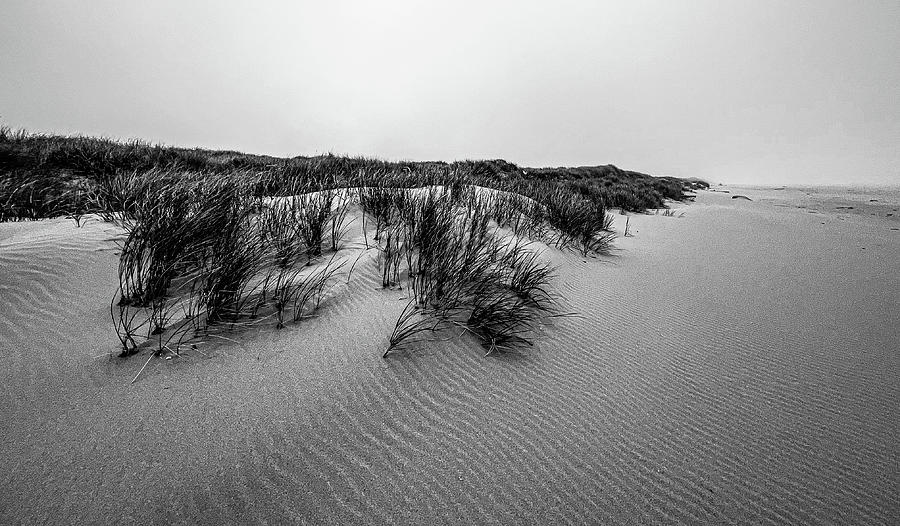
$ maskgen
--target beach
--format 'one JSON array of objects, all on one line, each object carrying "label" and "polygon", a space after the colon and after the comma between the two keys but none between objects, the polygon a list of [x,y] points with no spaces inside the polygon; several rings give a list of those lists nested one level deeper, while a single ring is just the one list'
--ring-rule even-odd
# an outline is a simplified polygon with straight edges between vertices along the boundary
[{"label": "beach", "polygon": [[558,268],[554,286],[570,315],[545,322],[532,347],[520,354],[486,354],[473,340],[453,335],[381,358],[406,293],[382,289],[375,262],[362,260],[349,283],[334,289],[317,316],[279,330],[248,330],[184,351],[178,358],[154,358],[132,384],[149,354],[121,358],[109,311],[117,283],[117,227],[92,219],[78,229],[70,219],[0,224],[0,523],[480,523],[592,523],[895,524],[900,521],[900,442],[900,352],[900,219],[895,192],[832,197],[822,190],[715,187],[717,192],[699,191],[693,203],[671,203],[674,215],[630,214],[628,237],[622,237],[626,216],[615,215],[616,239],[610,256],[587,257],[548,248],[546,254]]}]

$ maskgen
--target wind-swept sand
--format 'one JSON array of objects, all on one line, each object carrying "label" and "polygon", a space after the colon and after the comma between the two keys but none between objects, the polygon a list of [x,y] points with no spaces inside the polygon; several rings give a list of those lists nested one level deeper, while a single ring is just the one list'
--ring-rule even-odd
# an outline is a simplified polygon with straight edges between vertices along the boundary
[{"label": "wind-swept sand", "polygon": [[572,254],[553,254],[560,267],[557,289],[583,318],[560,319],[549,325],[526,356],[488,356],[470,340],[453,339],[382,360],[387,338],[402,305],[401,292],[380,290],[373,262],[360,261],[350,286],[339,288],[318,317],[283,329],[242,334],[239,343],[212,343],[172,360],[154,359],[136,383],[130,384],[147,354],[119,360],[108,311],[116,283],[115,228],[93,220],[79,230],[66,219],[0,226],[0,523],[234,522],[585,523],[711,522],[896,524],[900,519],[900,411],[900,271],[900,220],[827,208],[811,210],[782,190],[730,189],[754,201],[732,200],[730,194],[701,192],[695,204],[674,206],[685,217],[630,216],[631,237],[617,239],[614,257],[584,260]]}]

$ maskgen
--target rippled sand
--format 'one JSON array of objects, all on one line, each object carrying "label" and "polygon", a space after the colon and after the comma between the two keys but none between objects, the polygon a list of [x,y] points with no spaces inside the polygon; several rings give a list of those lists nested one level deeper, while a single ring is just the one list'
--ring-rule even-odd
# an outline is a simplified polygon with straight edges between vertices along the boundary
[{"label": "rippled sand", "polygon": [[153,360],[136,383],[129,384],[147,356],[119,359],[108,313],[116,275],[115,228],[95,221],[78,230],[68,220],[0,225],[0,523],[144,522],[473,523],[819,523],[896,524],[900,519],[900,444],[900,351],[900,232],[892,218],[807,207],[764,189],[731,189],[755,201],[732,200],[730,194],[701,192],[694,204],[674,206],[684,217],[630,216],[631,237],[618,239],[614,256],[588,260],[555,251],[552,257],[560,265],[557,289],[583,318],[560,319],[548,325],[526,356],[491,356],[464,338],[434,343],[413,353],[381,358],[394,319],[402,308],[401,292],[380,290],[372,262],[361,261],[349,286],[338,289],[319,317],[281,330],[255,331],[170,361]]}]

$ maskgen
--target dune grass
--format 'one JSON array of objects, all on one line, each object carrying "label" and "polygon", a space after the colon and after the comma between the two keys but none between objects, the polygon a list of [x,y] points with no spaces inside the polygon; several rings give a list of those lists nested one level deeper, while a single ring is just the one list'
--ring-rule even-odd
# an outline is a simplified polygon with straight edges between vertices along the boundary
[{"label": "dune grass", "polygon": [[[118,313],[112,312],[123,346],[123,354],[133,353],[137,347],[135,320],[150,319],[138,324],[137,329],[146,326],[150,336],[162,334],[172,328],[173,310],[180,308],[185,322],[176,324],[175,332],[203,332],[216,325],[247,323],[262,312],[277,319],[277,327],[283,327],[286,318],[300,320],[309,304],[317,308],[329,282],[334,281],[342,263],[332,261],[322,270],[304,271],[312,262],[322,256],[325,227],[332,217],[333,192],[315,192],[264,202],[253,194],[254,181],[233,177],[211,178],[182,175],[174,178],[156,178],[157,184],[147,184],[143,177],[133,178],[134,187],[126,191],[135,198],[122,223],[128,234],[122,246],[119,272]],[[130,309],[149,310],[148,317],[135,316]],[[332,234],[339,236],[347,232],[340,228]],[[340,244],[340,238],[334,237],[333,244]]]},{"label": "dune grass", "polygon": [[620,208],[635,212],[664,207],[664,200],[686,200],[691,190],[708,187],[703,181],[654,176],[620,169],[612,165],[574,168],[523,168],[503,160],[396,162],[360,157],[326,156],[282,158],[245,154],[239,152],[181,148],[150,144],[139,140],[119,141],[104,138],[50,135],[13,130],[7,126],[0,127],[0,221],[47,218],[76,214],[120,212],[123,204],[115,201],[123,196],[122,184],[133,175],[155,170],[162,173],[202,173],[213,179],[232,174],[255,180],[253,193],[258,196],[298,195],[305,192],[291,184],[305,186],[314,182],[320,189],[377,186],[387,178],[404,187],[432,184],[460,188],[469,183],[509,190],[528,196],[520,187],[527,184],[551,183],[564,187],[567,192],[581,195],[589,200],[602,200],[606,208]]},{"label": "dune grass", "polygon": [[[554,269],[543,261],[523,232],[539,233],[555,245],[584,251],[598,249],[598,243],[585,244],[570,232],[585,221],[584,214],[566,217],[564,210],[579,211],[571,207],[548,212],[552,205],[470,185],[403,187],[395,180],[382,180],[380,185],[347,190],[334,189],[263,199],[253,194],[258,181],[231,176],[211,179],[199,174],[162,175],[154,171],[131,178],[118,202],[129,202],[128,211],[114,215],[127,231],[120,258],[120,288],[111,310],[125,356],[149,344],[158,352],[177,352],[181,344],[223,327],[239,328],[271,320],[278,329],[313,314],[348,262],[336,248],[347,231],[343,226],[351,202],[358,202],[374,231],[370,248],[377,250],[383,288],[407,288],[410,299],[389,339],[386,354],[408,346],[421,336],[454,327],[474,336],[489,352],[506,351],[528,344],[537,319],[554,312],[554,299],[550,286]],[[558,219],[542,228],[520,228],[521,237],[504,224],[535,224],[552,216]],[[322,244],[330,222],[332,243]],[[316,186],[291,186],[307,190]]]},{"label": "dune grass", "polygon": [[552,267],[539,261],[537,252],[531,251],[527,242],[516,240],[515,236],[502,233],[496,221],[496,204],[507,205],[504,200],[481,199],[469,191],[461,197],[448,187],[430,188],[417,191],[398,190],[403,209],[397,209],[398,222],[394,231],[404,254],[410,299],[397,321],[385,352],[385,356],[437,331],[456,327],[475,336],[488,352],[507,351],[531,342],[527,336],[540,316],[553,310],[553,298],[549,291]]},{"label": "dune grass", "polygon": [[1,128],[0,141],[0,221],[70,216],[79,224],[88,213],[121,226],[127,234],[121,246],[118,289],[109,310],[125,356],[149,346],[156,353],[178,353],[181,346],[216,333],[269,323],[279,329],[315,314],[348,266],[343,241],[350,232],[349,209],[360,207],[365,250],[376,250],[383,289],[406,289],[409,299],[389,336],[385,357],[442,331],[455,331],[477,340],[489,353],[511,351],[529,346],[540,321],[559,315],[552,285],[554,270],[538,250],[540,243],[585,255],[606,253],[613,238],[609,209],[638,210],[661,207],[664,199],[683,199],[700,184],[624,171],[611,166],[573,169],[523,169],[506,161],[398,162],[331,156],[288,159],[166,147],[104,139],[29,134]]}]

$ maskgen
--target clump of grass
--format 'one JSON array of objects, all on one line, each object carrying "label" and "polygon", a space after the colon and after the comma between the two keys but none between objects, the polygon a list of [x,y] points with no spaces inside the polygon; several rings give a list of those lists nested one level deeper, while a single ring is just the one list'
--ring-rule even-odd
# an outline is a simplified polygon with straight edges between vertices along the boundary
[{"label": "clump of grass", "polygon": [[562,188],[558,186],[554,188],[543,188],[540,199],[547,222],[554,230],[552,241],[559,247],[576,247],[586,256],[589,252],[604,253],[608,251],[610,241],[615,237],[611,229],[612,221],[601,199],[593,201],[568,193]]},{"label": "clump of grass", "polygon": [[[251,178],[223,178],[213,181],[191,173],[173,178],[152,175],[153,184],[146,184],[147,177],[136,177],[124,186],[123,194],[133,195],[123,222],[130,230],[122,246],[118,313],[113,305],[111,312],[125,355],[136,352],[142,344],[139,340],[155,342],[157,354],[169,349],[176,353],[183,342],[216,326],[227,324],[232,327],[251,325],[272,317],[280,329],[289,320],[298,321],[316,309],[345,263],[332,257],[323,267],[309,267],[311,260],[322,253],[322,241],[327,223],[332,216],[333,190],[317,191],[264,201],[253,192],[256,182]],[[336,244],[347,230],[340,225],[334,232]],[[146,335],[139,334],[145,327]]]},{"label": "clump of grass", "polygon": [[0,178],[0,221],[33,220],[61,215],[63,211],[62,196],[57,189],[62,182],[60,178],[54,177],[47,177],[26,169],[15,169],[5,173]]},{"label": "clump of grass", "polygon": [[510,351],[522,345],[531,346],[532,342],[527,336],[532,329],[538,313],[520,297],[493,291],[489,293],[478,294],[473,298],[471,311],[466,322],[466,328],[480,339],[488,354],[499,351]]},{"label": "clump of grass", "polygon": [[283,328],[287,319],[291,319],[295,322],[317,310],[328,288],[344,265],[346,261],[338,260],[333,256],[324,267],[314,269],[309,267],[290,267],[281,269],[276,280],[272,284],[269,301],[273,307],[276,320],[276,328]]},{"label": "clump of grass", "polygon": [[452,194],[429,191],[411,200],[409,209],[404,213],[407,257],[410,280],[411,299],[396,322],[385,356],[426,334],[456,326],[477,337],[489,352],[506,351],[530,342],[526,334],[534,328],[534,320],[552,309],[552,298],[548,290],[553,268],[531,256],[526,242],[511,242],[508,238],[496,237],[497,231],[488,228],[491,206],[488,201],[470,200],[467,210],[457,211]]},{"label": "clump of grass", "polygon": [[281,269],[287,268],[299,263],[306,254],[302,230],[302,221],[297,209],[295,200],[291,198],[278,198],[261,210],[259,217],[260,234],[263,242],[267,244],[272,254],[274,267]]},{"label": "clump of grass", "polygon": [[252,295],[258,290],[260,283],[254,283],[254,279],[262,268],[266,259],[266,248],[257,235],[238,221],[228,224],[229,229],[212,245],[202,268],[203,285],[200,293],[205,308],[207,322],[235,321],[250,312]]},{"label": "clump of grass", "polygon": [[398,189],[381,186],[370,186],[358,188],[358,198],[364,214],[369,216],[374,223],[374,231],[373,240],[378,241],[385,228],[391,223],[393,214],[395,209],[394,202],[394,196],[398,193]]},{"label": "clump of grass", "polygon": [[299,205],[298,209],[300,214],[300,233],[306,245],[310,262],[314,258],[322,254],[322,246],[325,234],[325,227],[332,215],[332,207],[335,194],[331,191],[326,190],[301,195],[294,198],[295,202]]},{"label": "clump of grass", "polygon": [[[144,193],[135,197],[131,210],[127,212],[130,230],[122,248],[119,276],[123,287],[123,301],[137,305],[148,305],[157,297],[164,296],[173,279],[183,271],[197,266],[209,254],[228,252],[224,245],[234,241],[241,228],[239,223],[248,221],[249,213],[237,187],[224,181],[216,182],[186,177],[176,179],[150,172],[143,177],[134,179]],[[154,182],[145,184],[148,179]]]},{"label": "clump of grass", "polygon": [[539,251],[532,249],[533,242],[517,240],[509,245],[510,246],[500,261],[504,279],[500,282],[507,284],[510,290],[523,299],[543,308],[547,308],[553,303],[554,298],[549,289],[549,284],[554,274],[554,268],[548,263],[541,260]]},{"label": "clump of grass", "polygon": [[379,252],[379,261],[382,271],[382,288],[400,287],[400,267],[403,254],[402,235],[402,230],[396,226],[386,228],[382,235],[382,240],[376,247]]},{"label": "clump of grass", "polygon": [[333,207],[330,220],[331,224],[330,234],[331,246],[331,250],[337,252],[340,248],[341,241],[348,235],[350,228],[350,222],[346,221],[350,205],[350,193],[348,189],[344,189],[335,196],[337,204]]},{"label": "clump of grass", "polygon": [[338,274],[346,264],[345,259],[337,260],[333,255],[327,264],[310,272],[305,276],[301,284],[293,295],[293,321],[299,321],[303,318],[318,310],[325,295],[336,280]]},{"label": "clump of grass", "polygon": [[425,334],[437,332],[448,317],[449,312],[422,312],[415,301],[408,301],[397,320],[389,339],[389,345],[381,357],[386,358],[390,353],[399,349],[404,345]]}]

